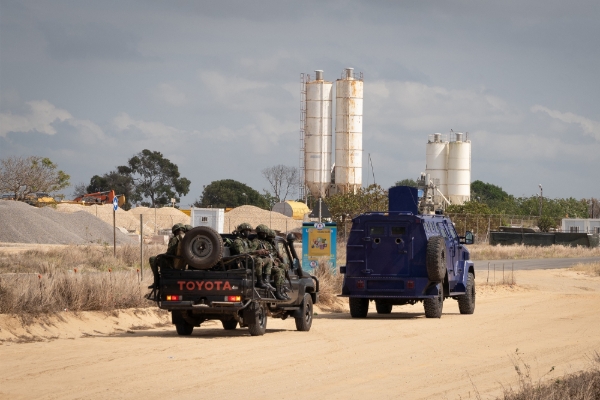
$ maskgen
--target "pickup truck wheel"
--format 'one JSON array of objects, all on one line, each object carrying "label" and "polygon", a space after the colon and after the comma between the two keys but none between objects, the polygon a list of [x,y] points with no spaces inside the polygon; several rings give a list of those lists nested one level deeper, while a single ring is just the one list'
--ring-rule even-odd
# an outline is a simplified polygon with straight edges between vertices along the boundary
[{"label": "pickup truck wheel", "polygon": [[350,313],[352,318],[366,318],[368,313],[369,304],[369,300],[364,298],[349,298]]},{"label": "pickup truck wheel", "polygon": [[375,302],[377,314],[389,314],[393,311],[392,310],[393,305],[391,304],[383,303],[379,301],[376,300]]},{"label": "pickup truck wheel", "polygon": [[301,308],[302,314],[300,317],[295,318],[296,327],[298,331],[309,331],[311,327],[313,318],[313,305],[312,298],[310,294],[305,294],[304,297]]},{"label": "pickup truck wheel", "polygon": [[441,318],[443,307],[444,296],[443,289],[443,285],[440,284],[441,290],[437,297],[433,298],[426,299],[423,301],[424,305],[424,309],[426,318]]},{"label": "pickup truck wheel", "polygon": [[179,322],[175,324],[176,330],[179,336],[187,336],[191,335],[193,330],[194,326],[184,321],[185,322]]},{"label": "pickup truck wheel", "polygon": [[219,233],[210,227],[201,226],[192,229],[186,233],[182,243],[181,249],[182,255],[185,261],[190,268],[205,270],[211,268],[222,259],[224,250],[223,241]]},{"label": "pickup truck wheel", "polygon": [[256,314],[252,320],[248,322],[248,328],[251,336],[262,336],[266,331],[267,319],[267,315],[265,309],[261,304],[256,312]]},{"label": "pickup truck wheel", "polygon": [[467,285],[465,294],[458,296],[457,301],[458,299],[459,310],[461,314],[473,314],[475,309],[475,304],[476,294],[475,289],[474,274],[469,272],[468,275]]},{"label": "pickup truck wheel", "polygon": [[434,236],[429,241],[427,245],[426,260],[426,267],[428,279],[433,282],[440,282],[444,279],[446,272],[446,246],[445,239],[440,236]]},{"label": "pickup truck wheel", "polygon": [[223,320],[221,321],[224,329],[227,330],[235,330],[237,327],[238,322],[234,319],[230,319],[228,320]]}]

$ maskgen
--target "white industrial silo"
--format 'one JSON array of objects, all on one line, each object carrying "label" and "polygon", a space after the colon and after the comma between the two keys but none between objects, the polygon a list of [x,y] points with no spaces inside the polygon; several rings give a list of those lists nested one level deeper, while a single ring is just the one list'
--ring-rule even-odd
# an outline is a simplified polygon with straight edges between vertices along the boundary
[{"label": "white industrial silo", "polygon": [[[430,136],[429,140],[426,146],[426,174],[429,174],[431,179],[445,197],[448,197],[447,174],[447,170],[449,147],[448,141],[443,140],[441,133],[436,133]],[[438,196],[439,192],[435,192],[433,196]]]},{"label": "white industrial silo", "polygon": [[462,204],[470,199],[471,163],[471,142],[461,133],[454,133],[454,139],[448,144],[448,178],[447,182],[448,186],[448,198],[452,204]]},{"label": "white industrial silo", "polygon": [[332,126],[332,82],[323,81],[323,71],[317,69],[315,80],[306,82],[306,111],[304,145],[305,146],[304,155],[305,183],[312,196],[316,198],[324,197],[331,181]]},{"label": "white industrial silo", "polygon": [[337,192],[341,193],[350,192],[355,192],[362,186],[362,126],[363,104],[363,80],[354,78],[353,68],[347,68],[343,78],[336,81],[336,95],[335,160],[335,183]]}]

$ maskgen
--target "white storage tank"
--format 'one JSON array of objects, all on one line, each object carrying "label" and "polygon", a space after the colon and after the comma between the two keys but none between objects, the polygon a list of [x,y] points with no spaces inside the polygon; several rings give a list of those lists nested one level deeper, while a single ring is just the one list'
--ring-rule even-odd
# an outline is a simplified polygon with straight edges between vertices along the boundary
[{"label": "white storage tank", "polygon": [[296,220],[303,220],[305,214],[309,213],[311,211],[306,204],[301,202],[293,201],[286,201],[274,204],[272,211],[280,213],[288,217],[290,217]]},{"label": "white storage tank", "polygon": [[[448,197],[447,176],[448,154],[449,150],[448,141],[444,140],[441,133],[436,133],[430,136],[426,148],[426,174],[429,174],[434,183],[446,198]],[[440,195],[436,191],[435,196]]]},{"label": "white storage tank", "polygon": [[193,227],[202,226],[206,226],[210,227],[214,229],[219,233],[223,233],[224,219],[224,209],[214,208],[201,208],[191,207],[191,224]]},{"label": "white storage tank", "polygon": [[470,199],[471,165],[471,143],[463,133],[455,133],[453,140],[450,141],[448,147],[448,169],[447,182],[448,198],[452,204],[463,204]]},{"label": "white storage tank", "polygon": [[332,82],[323,80],[323,70],[316,70],[315,80],[306,83],[306,112],[304,142],[305,149],[304,153],[305,183],[312,196],[316,198],[325,197],[331,180],[332,126]]},{"label": "white storage tank", "polygon": [[353,68],[347,68],[344,73],[344,77],[336,81],[336,111],[335,144],[335,184],[338,193],[354,192],[362,186],[362,155],[363,151],[362,144],[363,92],[363,80],[354,78]]}]

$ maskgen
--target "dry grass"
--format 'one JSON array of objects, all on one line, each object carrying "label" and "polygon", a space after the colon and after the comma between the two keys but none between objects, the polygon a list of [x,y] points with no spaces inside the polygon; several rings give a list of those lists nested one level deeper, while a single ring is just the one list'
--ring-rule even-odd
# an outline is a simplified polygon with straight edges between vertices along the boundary
[{"label": "dry grass", "polygon": [[140,251],[138,246],[121,246],[117,248],[117,254],[115,259],[112,247],[89,245],[78,246],[74,245],[45,251],[39,250],[31,250],[20,253],[0,253],[0,313],[22,315],[59,312],[66,309],[72,311],[106,311],[135,307],[147,307],[153,305],[143,297],[152,279],[152,274],[148,264],[148,257],[164,252],[165,246],[145,246],[144,255],[143,282],[141,278],[140,263]]},{"label": "dry grass", "polygon": [[591,276],[600,276],[600,262],[596,262],[594,263],[579,263],[572,266],[571,268],[576,271],[581,271]]},{"label": "dry grass", "polygon": [[147,275],[143,282],[138,272],[133,271],[100,272],[78,273],[58,270],[48,274],[3,274],[0,279],[0,314],[29,314],[52,313],[65,310],[74,311],[108,311],[119,309],[138,307],[147,307],[153,304],[143,297],[148,290],[146,288],[152,279]]},{"label": "dry grass", "polygon": [[323,260],[319,260],[318,266],[314,270],[314,275],[319,279],[319,301],[318,306],[323,310],[338,312],[343,311],[343,301],[337,295],[341,293],[343,280],[343,275],[330,267],[326,258],[323,258]]},{"label": "dry grass", "polygon": [[[128,270],[140,267],[140,247],[133,245],[117,246],[116,259],[113,255],[114,251],[112,246],[88,245],[72,245],[66,247],[47,250],[30,250],[19,253],[0,252],[0,273],[39,273],[43,274],[76,269],[80,272],[96,271],[107,271],[110,267],[113,271],[122,270]],[[149,257],[166,251],[166,245],[150,245],[144,247],[144,269],[149,268],[148,261]]]},{"label": "dry grass", "polygon": [[571,247],[559,245],[546,246],[542,247],[534,246],[517,245],[505,246],[492,246],[488,244],[467,245],[472,260],[492,260],[517,259],[563,258],[596,257],[600,257],[600,247],[590,248],[579,246],[575,247]]},{"label": "dry grass", "polygon": [[517,389],[509,388],[505,389],[501,399],[508,400],[555,400],[570,399],[575,400],[600,399],[600,355],[597,351],[591,359],[591,367],[589,370],[571,374],[542,383],[542,379],[553,371],[554,366],[543,376],[535,382],[531,375],[531,367],[522,359],[518,349],[513,357],[513,363],[519,379],[519,383]]}]

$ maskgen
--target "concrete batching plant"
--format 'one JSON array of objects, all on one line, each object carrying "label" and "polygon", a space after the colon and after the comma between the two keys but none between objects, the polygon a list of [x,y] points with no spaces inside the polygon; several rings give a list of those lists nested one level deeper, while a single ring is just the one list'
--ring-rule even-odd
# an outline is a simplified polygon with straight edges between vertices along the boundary
[{"label": "concrete batching plant", "polygon": [[343,193],[350,191],[355,192],[362,184],[362,133],[363,87],[362,75],[355,76],[352,68],[347,68],[336,82],[335,167],[335,175],[332,181],[332,105],[332,82],[324,81],[322,69],[315,71],[315,79],[305,78],[302,74],[301,145],[303,152],[301,164],[304,185],[301,189],[302,194],[304,186],[314,198],[325,198],[330,192]]}]

